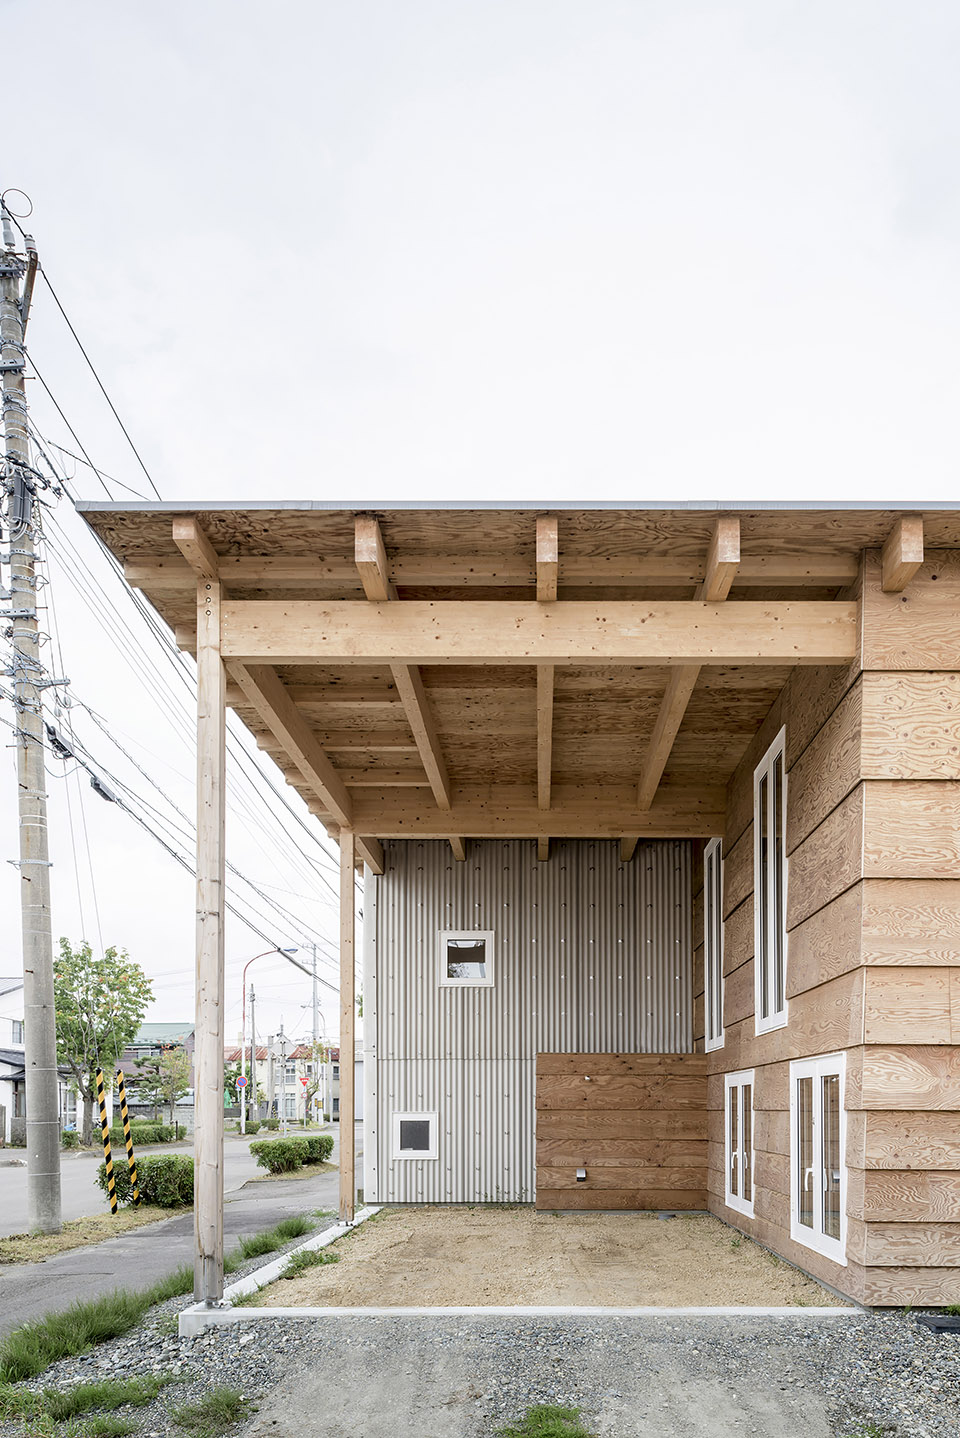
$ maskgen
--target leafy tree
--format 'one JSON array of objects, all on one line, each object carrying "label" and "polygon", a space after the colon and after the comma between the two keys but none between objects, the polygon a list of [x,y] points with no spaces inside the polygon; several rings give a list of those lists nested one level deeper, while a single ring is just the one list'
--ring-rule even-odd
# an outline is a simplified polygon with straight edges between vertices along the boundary
[{"label": "leafy tree", "polygon": [[138,1103],[150,1104],[153,1108],[153,1119],[160,1119],[160,1111],[165,1095],[161,1084],[160,1067],[161,1060],[159,1055],[150,1055],[135,1059],[136,1074],[134,1084]]},{"label": "leafy tree", "polygon": [[178,1100],[189,1091],[192,1066],[190,1056],[184,1048],[173,1046],[165,1049],[159,1061],[157,1081],[157,1086],[163,1100],[169,1105],[171,1125],[175,1123],[175,1106]]},{"label": "leafy tree", "polygon": [[75,950],[64,937],[60,938],[60,953],[54,964],[54,984],[58,1061],[69,1067],[82,1102],[82,1140],[88,1146],[92,1141],[92,1113],[96,1090],[96,1069],[101,1066],[110,1085],[121,1054],[134,1039],[153,996],[152,987],[143,970],[123,951],[110,947],[101,958],[94,958],[90,945],[84,941]]}]

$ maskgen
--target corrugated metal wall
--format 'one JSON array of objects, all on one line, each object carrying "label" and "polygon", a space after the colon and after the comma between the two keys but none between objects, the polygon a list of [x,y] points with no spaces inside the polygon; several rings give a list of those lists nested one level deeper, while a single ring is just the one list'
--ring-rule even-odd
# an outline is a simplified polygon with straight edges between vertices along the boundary
[{"label": "corrugated metal wall", "polygon": [[[409,840],[386,844],[386,869],[365,899],[365,998],[369,1072],[366,1182],[368,1198],[386,1202],[531,1201],[534,1184],[534,1065],[537,1052],[684,1052],[692,1050],[691,845],[683,840],[640,844],[631,863],[621,865],[616,841],[554,841],[549,862],[538,862],[534,841],[475,841],[468,844],[466,863],[458,863],[446,842]],[[438,985],[438,933],[458,929],[487,929],[495,931],[494,986],[487,988],[449,988]],[[391,1114],[437,1111],[439,1133],[438,1160],[391,1159]]]}]

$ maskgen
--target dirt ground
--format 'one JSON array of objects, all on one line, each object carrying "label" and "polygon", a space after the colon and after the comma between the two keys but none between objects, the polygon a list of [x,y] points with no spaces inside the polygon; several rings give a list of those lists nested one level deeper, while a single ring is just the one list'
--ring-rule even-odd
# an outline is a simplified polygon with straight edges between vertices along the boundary
[{"label": "dirt ground", "polygon": [[594,1213],[553,1215],[526,1208],[408,1208],[385,1210],[333,1245],[341,1260],[263,1288],[257,1306],[540,1306],[834,1306],[838,1301],[832,1294],[711,1216],[693,1215],[661,1220],[655,1215]]}]

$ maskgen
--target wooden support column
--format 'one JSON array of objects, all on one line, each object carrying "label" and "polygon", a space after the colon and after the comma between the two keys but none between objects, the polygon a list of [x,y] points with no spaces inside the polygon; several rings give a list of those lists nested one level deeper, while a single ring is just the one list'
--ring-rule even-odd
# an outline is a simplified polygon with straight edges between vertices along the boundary
[{"label": "wooden support column", "polygon": [[340,1097],[339,1196],[339,1217],[341,1222],[351,1223],[354,1218],[356,1182],[355,1177],[355,902],[354,873],[356,858],[355,832],[341,827],[339,838],[340,852]]},{"label": "wooden support column", "polygon": [[217,576],[217,557],[196,520],[175,519],[174,538],[197,573],[197,679],[198,701],[197,756],[196,1020],[194,1063],[195,1079],[195,1225],[194,1298],[209,1305],[220,1303],[223,1293],[223,1066],[224,1038],[225,774],[226,672],[220,656],[221,585]]},{"label": "wooden support column", "polygon": [[[548,811],[551,801],[552,754],[555,666],[551,664],[537,664],[537,774],[538,808]],[[556,516],[542,516],[537,519],[536,534],[536,570],[537,600],[541,603],[554,603],[558,596],[559,550],[558,521]],[[541,839],[538,843],[538,859],[545,862],[549,857],[549,839]]]},{"label": "wooden support column", "polygon": [[457,861],[464,862],[466,857],[465,846],[465,840],[461,837],[451,837],[449,841],[451,845],[454,856]]}]

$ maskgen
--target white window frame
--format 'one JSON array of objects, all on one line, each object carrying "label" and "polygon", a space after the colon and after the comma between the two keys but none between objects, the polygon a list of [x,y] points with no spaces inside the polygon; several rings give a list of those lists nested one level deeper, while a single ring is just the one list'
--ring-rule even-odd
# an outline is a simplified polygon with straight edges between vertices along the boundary
[{"label": "white window frame", "polygon": [[[792,1062],[790,1066],[790,1109],[791,1131],[790,1158],[790,1189],[791,1237],[797,1242],[846,1267],[847,1196],[845,1081],[846,1054],[839,1053]],[[824,1232],[823,1217],[826,1174],[817,1156],[822,1156],[823,1124],[822,1077],[839,1076],[839,1184],[840,1238],[836,1239]],[[812,1142],[814,1165],[810,1171],[812,1188],[814,1225],[812,1229],[799,1221],[799,1189],[802,1178],[799,1159],[799,1079],[813,1079]],[[813,1177],[819,1173],[819,1182]]]},{"label": "white window frame", "polygon": [[724,987],[723,970],[723,873],[722,842],[719,837],[708,841],[704,851],[703,917],[704,923],[704,1045],[707,1052],[723,1048],[725,1039],[723,1016]]},{"label": "white window frame", "polygon": [[[757,1035],[787,1026],[788,1006],[786,996],[787,964],[787,943],[786,920],[788,869],[786,853],[787,779],[785,756],[785,729],[783,727],[754,771],[754,935],[755,1031]],[[780,821],[782,840],[782,859],[779,877],[780,906],[778,911],[774,897],[777,892],[776,845],[768,841],[765,861],[762,853],[761,798],[762,784],[766,781],[766,812],[768,834],[775,834],[775,790],[773,781],[776,761],[779,756],[782,776]],[[770,957],[764,984],[763,951]],[[773,960],[779,947],[780,959],[779,971]],[[761,898],[763,894],[769,895],[765,913]],[[778,971],[781,1006],[777,1006]]]},{"label": "white window frame", "polygon": [[[438,981],[440,987],[461,988],[481,988],[492,987],[494,983],[495,937],[494,930],[448,930],[440,931],[438,937]],[[486,965],[487,973],[483,978],[452,978],[447,975],[447,943],[451,940],[480,940],[485,940]]]},{"label": "white window frame", "polygon": [[[436,1110],[427,1112],[394,1112],[392,1116],[392,1155],[395,1160],[437,1160],[438,1128]],[[428,1150],[403,1150],[400,1146],[401,1123],[406,1121],[428,1121],[430,1125],[430,1146]]]},{"label": "white window frame", "polygon": [[[724,1094],[724,1127],[725,1201],[728,1206],[749,1217],[754,1216],[755,1190],[755,1075],[753,1069],[725,1075]],[[743,1123],[745,1088],[750,1085],[750,1202],[742,1198],[744,1168],[742,1147],[744,1127]],[[731,1090],[737,1092],[738,1132],[737,1160],[741,1191],[738,1195],[732,1192],[730,1181],[732,1151],[732,1140],[730,1120],[730,1100]]]}]

